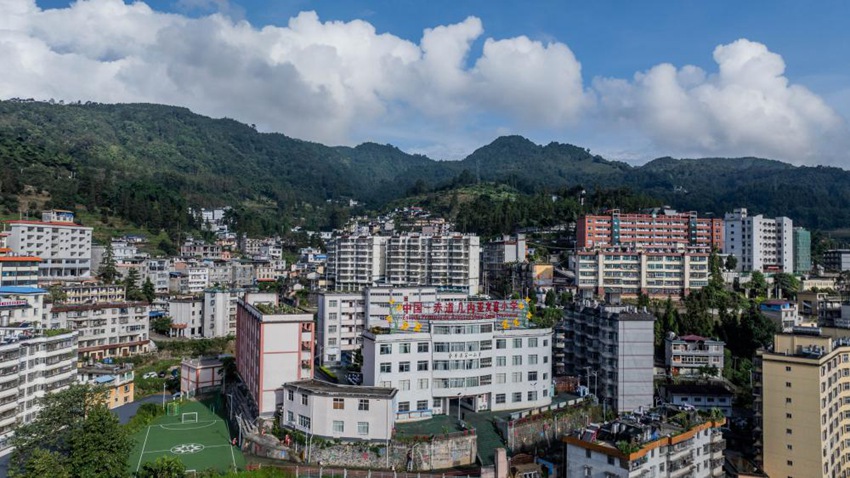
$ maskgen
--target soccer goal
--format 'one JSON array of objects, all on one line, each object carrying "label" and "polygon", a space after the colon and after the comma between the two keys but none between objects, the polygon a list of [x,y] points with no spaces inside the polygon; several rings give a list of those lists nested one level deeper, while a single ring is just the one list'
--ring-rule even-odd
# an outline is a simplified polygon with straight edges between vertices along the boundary
[{"label": "soccer goal", "polygon": [[181,414],[181,422],[185,424],[186,423],[198,423],[198,413],[196,412],[187,412]]},{"label": "soccer goal", "polygon": [[178,402],[173,401],[167,403],[166,406],[167,415],[170,416],[177,416],[180,412],[180,403]]}]

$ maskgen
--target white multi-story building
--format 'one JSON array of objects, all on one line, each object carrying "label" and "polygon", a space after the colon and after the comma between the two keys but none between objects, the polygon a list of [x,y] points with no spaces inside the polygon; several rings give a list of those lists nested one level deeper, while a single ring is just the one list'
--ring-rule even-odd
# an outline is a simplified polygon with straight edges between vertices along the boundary
[{"label": "white multi-story building", "polygon": [[355,290],[370,286],[387,285],[398,287],[431,286],[465,292],[470,295],[477,294],[479,289],[480,243],[478,236],[458,234],[444,235],[404,234],[390,237],[365,235],[337,237],[328,242],[327,278],[333,282],[335,289],[340,291]]},{"label": "white multi-story building", "polygon": [[44,324],[46,317],[44,300],[47,293],[46,290],[34,287],[0,287],[0,325],[5,327],[14,324],[30,324],[37,323]]},{"label": "white multi-story building", "polygon": [[66,286],[62,288],[65,295],[64,304],[71,305],[102,303],[115,303],[125,301],[125,289],[123,285],[94,284],[96,285],[80,285]]},{"label": "white multi-story building", "polygon": [[724,220],[724,254],[734,255],[738,260],[737,271],[781,272],[794,273],[793,236],[793,221],[787,217],[765,218],[761,215],[750,216],[743,207],[726,214]]},{"label": "white multi-story building", "polygon": [[76,381],[77,371],[77,333],[57,331],[45,334],[35,329],[22,329],[2,328],[0,332],[6,340],[0,346],[0,456],[5,455],[12,451],[10,440],[17,425],[30,423],[41,409],[40,400],[47,394],[65,389]]},{"label": "white multi-story building", "polygon": [[391,300],[394,304],[411,303],[428,303],[465,300],[469,297],[464,293],[440,291],[434,287],[369,287],[360,292],[340,293],[325,293],[320,295],[318,302],[318,314],[320,357],[323,364],[331,364],[348,363],[351,354],[362,346],[361,332],[372,325],[384,325],[386,316],[390,314]]},{"label": "white multi-story building", "polygon": [[198,338],[203,336],[203,325],[204,321],[203,314],[204,300],[199,297],[191,297],[179,297],[171,298],[168,303],[169,316],[171,317],[172,323],[171,335],[177,337]]},{"label": "white multi-story building", "polygon": [[142,283],[149,279],[154,286],[154,290],[157,295],[163,295],[169,293],[169,287],[170,273],[173,265],[170,259],[157,258],[155,259],[147,259],[140,270],[140,278]]},{"label": "white multi-story building", "polygon": [[668,370],[673,376],[684,375],[702,375],[710,369],[714,370],[711,375],[720,377],[724,367],[724,349],[725,343],[721,341],[694,335],[677,336],[670,331],[665,339],[665,364]]},{"label": "white multi-story building", "polygon": [[591,291],[599,297],[611,292],[633,297],[642,294],[657,297],[680,296],[692,290],[702,288],[708,284],[710,272],[708,262],[711,251],[704,247],[683,247],[660,249],[657,248],[635,249],[626,247],[582,250],[575,252],[569,259],[569,268],[575,273],[578,289]]},{"label": "white multi-story building", "polygon": [[479,294],[480,240],[478,236],[457,233],[443,236],[435,235],[406,234],[390,237],[386,247],[386,282],[390,285],[398,287],[411,286],[431,286],[463,292],[470,295]]},{"label": "white multi-story building", "polygon": [[564,438],[564,462],[567,477],[624,478],[658,477],[665,478],[709,478],[726,476],[723,469],[725,444],[720,428],[726,423],[722,415],[712,418],[704,418],[693,410],[683,410],[678,407],[662,407],[641,415],[624,417],[602,425],[593,425]]},{"label": "white multi-story building", "polygon": [[98,360],[107,357],[121,357],[145,353],[149,350],[149,325],[150,305],[142,302],[122,302],[79,305],[64,305],[54,306],[49,312],[49,328],[70,329],[78,332],[79,352],[81,358]]},{"label": "white multi-story building", "polygon": [[385,441],[391,439],[394,422],[395,399],[397,390],[389,388],[339,385],[311,379],[284,384],[284,397],[281,418],[281,426],[325,438],[348,440],[376,440]]},{"label": "white multi-story building", "polygon": [[424,320],[405,328],[374,328],[363,333],[363,385],[397,389],[395,421],[426,419],[437,414],[461,413],[458,407],[473,411],[524,409],[549,405],[552,397],[551,358],[552,329],[512,327],[511,321],[497,318],[476,318],[472,315],[460,315],[454,320]]},{"label": "white multi-story building", "polygon": [[236,322],[237,312],[237,301],[245,295],[247,289],[209,289],[204,292],[203,319],[203,335],[208,338],[215,337],[235,336],[237,328]]},{"label": "white multi-story building", "polygon": [[654,348],[654,316],[631,306],[585,304],[566,309],[564,319],[555,327],[555,365],[557,374],[586,378],[589,391],[621,413],[653,406]]},{"label": "white multi-story building", "polygon": [[9,255],[5,252],[0,252],[0,287],[14,286],[19,287],[24,286],[37,287],[39,278],[39,265],[41,261],[40,257],[30,256],[19,256]]},{"label": "white multi-story building", "polygon": [[45,281],[64,280],[76,280],[91,277],[92,239],[92,228],[74,224],[74,213],[69,211],[52,210],[43,212],[42,221],[32,221],[24,220],[8,221],[10,232],[7,242],[8,247],[18,254],[40,257],[39,269],[41,280]]},{"label": "white multi-story building", "polygon": [[379,236],[362,235],[360,236],[342,236],[331,239],[327,245],[327,267],[326,272],[328,280],[332,281],[336,290],[340,291],[353,290],[358,290],[364,287],[376,285],[385,281],[386,273],[386,251],[387,237]]}]

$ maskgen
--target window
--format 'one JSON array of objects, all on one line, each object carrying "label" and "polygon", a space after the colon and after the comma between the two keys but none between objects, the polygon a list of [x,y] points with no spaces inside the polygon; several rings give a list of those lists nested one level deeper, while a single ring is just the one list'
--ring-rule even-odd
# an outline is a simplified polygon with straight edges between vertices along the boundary
[{"label": "window", "polygon": [[527,393],[528,401],[536,401],[537,399],[537,391],[528,391]]},{"label": "window", "polygon": [[328,346],[336,346],[337,344],[337,339],[335,338],[328,338]]},{"label": "window", "polygon": [[506,394],[502,393],[503,394],[496,394],[495,399],[495,403],[498,404],[504,404],[506,401]]},{"label": "window", "polygon": [[410,410],[410,402],[406,401],[402,402],[399,402],[398,407],[398,412],[409,412]]},{"label": "window", "polygon": [[400,380],[399,383],[399,389],[403,391],[411,390],[410,389],[410,380]]},{"label": "window", "polygon": [[514,338],[513,341],[513,348],[522,348],[522,338]]},{"label": "window", "polygon": [[344,399],[342,398],[334,398],[333,401],[333,409],[336,410],[342,410],[345,408],[344,405]]},{"label": "window", "polygon": [[308,405],[308,395],[306,394],[301,394],[301,404],[304,405]]},{"label": "window", "polygon": [[786,404],[790,404],[792,403],[792,399],[789,397],[787,397],[785,402]]},{"label": "window", "polygon": [[531,365],[536,365],[538,362],[538,356],[536,355],[529,355],[528,358],[529,362],[527,362]]},{"label": "window", "polygon": [[405,354],[410,353],[411,349],[411,344],[409,343],[401,343],[400,346],[400,353]]},{"label": "window", "polygon": [[380,366],[380,372],[383,373],[390,373],[391,371],[391,363],[385,362],[387,363],[381,363]]},{"label": "window", "polygon": [[328,327],[328,333],[336,333],[337,331],[337,326],[335,325],[331,325],[329,326]]},{"label": "window", "polygon": [[496,376],[496,383],[498,384],[502,384],[506,383],[506,374],[504,373],[497,373]]},{"label": "window", "polygon": [[303,415],[299,415],[299,425],[303,428],[309,430],[311,426],[311,422],[310,418]]},{"label": "window", "polygon": [[512,375],[512,381],[513,383],[517,383],[522,382],[522,372],[513,372]]},{"label": "window", "polygon": [[369,411],[369,400],[367,399],[361,399],[359,400],[358,409],[360,411]]},{"label": "window", "polygon": [[496,366],[498,367],[502,367],[506,366],[506,357],[504,356],[500,356],[496,357]]},{"label": "window", "polygon": [[520,355],[513,355],[512,358],[512,365],[516,366],[518,365],[522,365],[522,356]]},{"label": "window", "polygon": [[791,382],[786,382],[785,384],[786,388],[791,388],[792,385]]},{"label": "window", "polygon": [[615,465],[615,458],[611,456],[608,456],[607,459],[608,464],[611,465]]},{"label": "window", "polygon": [[496,342],[496,349],[506,349],[506,339],[497,339]]},{"label": "window", "polygon": [[287,394],[288,401],[294,401],[294,392],[293,390],[289,390]]},{"label": "window", "polygon": [[344,433],[344,422],[342,421],[333,421],[333,432],[336,433]]},{"label": "window", "polygon": [[418,387],[420,390],[424,390],[429,388],[429,379],[427,378],[422,378],[418,380]]},{"label": "window", "polygon": [[294,413],[291,411],[287,411],[287,422],[289,423],[293,423],[295,422]]},{"label": "window", "polygon": [[792,429],[786,429],[786,435],[791,435],[792,433]]},{"label": "window", "polygon": [[380,347],[380,354],[383,355],[388,355],[392,353],[392,344],[381,344]]},{"label": "window", "polygon": [[787,450],[791,451],[793,450],[793,446],[791,444],[787,444],[786,446]]},{"label": "window", "polygon": [[417,401],[417,410],[427,410],[428,406],[428,400],[421,400]]},{"label": "window", "polygon": [[429,352],[429,343],[425,342],[422,342],[417,344],[417,351],[420,353],[425,353]]},{"label": "window", "polygon": [[528,341],[528,347],[537,347],[538,345],[538,339],[536,338],[529,338]]},{"label": "window", "polygon": [[786,413],[786,419],[792,419],[792,414],[790,413]]},{"label": "window", "polygon": [[591,458],[592,456],[592,451],[590,449],[586,449],[585,452],[586,458]]},{"label": "window", "polygon": [[410,362],[401,362],[397,365],[399,365],[398,370],[400,372],[409,372],[410,370]]},{"label": "window", "polygon": [[429,363],[426,359],[426,361],[418,361],[417,364],[417,370],[420,371],[427,371],[429,368]]},{"label": "window", "polygon": [[330,307],[337,307],[338,303],[338,301],[336,300],[329,300],[328,305]]},{"label": "window", "polygon": [[364,436],[369,434],[369,423],[367,422],[358,422],[358,435]]},{"label": "window", "polygon": [[441,399],[435,399],[433,402],[433,408],[438,409],[440,409],[442,405],[441,403]]},{"label": "window", "polygon": [[529,371],[528,374],[528,381],[536,381],[537,379],[538,374],[537,371]]},{"label": "window", "polygon": [[520,392],[514,392],[512,395],[512,402],[521,402],[522,398],[522,393]]}]

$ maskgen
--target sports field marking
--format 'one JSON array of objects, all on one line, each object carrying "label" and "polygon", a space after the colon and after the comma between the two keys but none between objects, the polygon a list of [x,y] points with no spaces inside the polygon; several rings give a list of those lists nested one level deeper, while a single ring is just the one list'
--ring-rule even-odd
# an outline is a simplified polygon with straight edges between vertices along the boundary
[{"label": "sports field marking", "polygon": [[[173,449],[177,447],[173,447],[170,449],[156,450],[146,451],[142,453],[142,455],[146,454],[161,453],[184,454],[186,453],[173,453]],[[202,451],[209,449],[215,448],[226,447],[231,447],[231,453],[232,451],[232,445],[204,445]]]},{"label": "sports field marking", "polygon": [[196,422],[192,424],[197,426],[190,427],[184,426],[181,424],[174,424],[168,425],[169,424],[154,425],[163,429],[171,431],[181,431],[194,430],[198,429],[207,428],[216,424],[220,422],[220,420],[215,420],[211,421],[206,421]]},{"label": "sports field marking", "polygon": [[144,455],[144,449],[145,449],[150,430],[151,427],[149,426],[146,433],[145,438],[142,449],[142,453],[140,455],[139,463],[138,463],[136,471],[138,472],[140,468],[142,462],[142,458]]},{"label": "sports field marking", "polygon": [[234,454],[233,450],[234,446],[230,446],[231,455],[232,459],[232,465],[235,470],[236,468],[236,463]]}]

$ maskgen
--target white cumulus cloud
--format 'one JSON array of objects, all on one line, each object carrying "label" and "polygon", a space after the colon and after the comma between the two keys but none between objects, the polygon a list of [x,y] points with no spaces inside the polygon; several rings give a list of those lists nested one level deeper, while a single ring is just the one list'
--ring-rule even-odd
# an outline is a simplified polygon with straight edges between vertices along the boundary
[{"label": "white cumulus cloud", "polygon": [[[357,20],[347,22],[321,21],[314,12],[302,12],[286,25],[257,27],[219,13],[197,18],[154,11],[143,2],[127,4],[120,0],[81,0],[64,9],[40,10],[32,0],[0,0],[0,64],[7,66],[0,78],[0,97],[119,102],[157,102],[187,106],[203,115],[226,116],[301,138],[332,143],[351,143],[363,138],[352,138],[352,132],[411,119],[441,123],[447,118],[460,122],[465,115],[515,116],[528,124],[564,125],[577,118],[585,101],[578,62],[565,44],[533,42],[524,37],[498,40],[486,38],[483,56],[468,64],[472,44],[485,33],[481,21],[473,16],[459,23],[426,29],[419,44],[377,30],[368,22]],[[210,3],[188,2],[190,6]]]},{"label": "white cumulus cloud", "polygon": [[676,67],[663,63],[635,75],[632,80],[596,78],[593,87],[598,96],[599,113],[605,120],[639,128],[665,154],[742,156],[756,155],[780,158],[797,163],[834,161],[836,152],[830,149],[846,126],[843,119],[820,98],[803,86],[790,84],[785,75],[785,63],[781,56],[768,50],[765,45],[744,39],[715,48],[713,57],[718,66],[718,72],[710,74],[695,66]]},{"label": "white cumulus cloud", "polygon": [[472,16],[458,23],[428,27],[416,42],[378,31],[368,21],[322,21],[315,12],[302,12],[284,25],[252,26],[224,0],[180,0],[176,5],[186,11],[222,11],[199,17],[155,11],[142,1],[128,4],[121,0],[80,0],[63,9],[40,9],[33,0],[0,0],[0,97],[115,102],[151,102],[187,106],[198,113],[256,124],[260,129],[332,144],[350,144],[366,140],[397,143],[421,151],[441,151],[454,158],[505,132],[524,134],[538,141],[583,142],[596,150],[621,151],[640,149],[644,158],[654,155],[759,155],[800,162],[828,162],[847,138],[845,121],[816,94],[787,80],[783,59],[764,45],[743,39],[715,48],[716,72],[709,72],[693,66],[656,65],[630,79],[595,78],[588,87],[583,82],[581,64],[566,44],[520,36],[512,38],[488,38],[481,20]]}]

